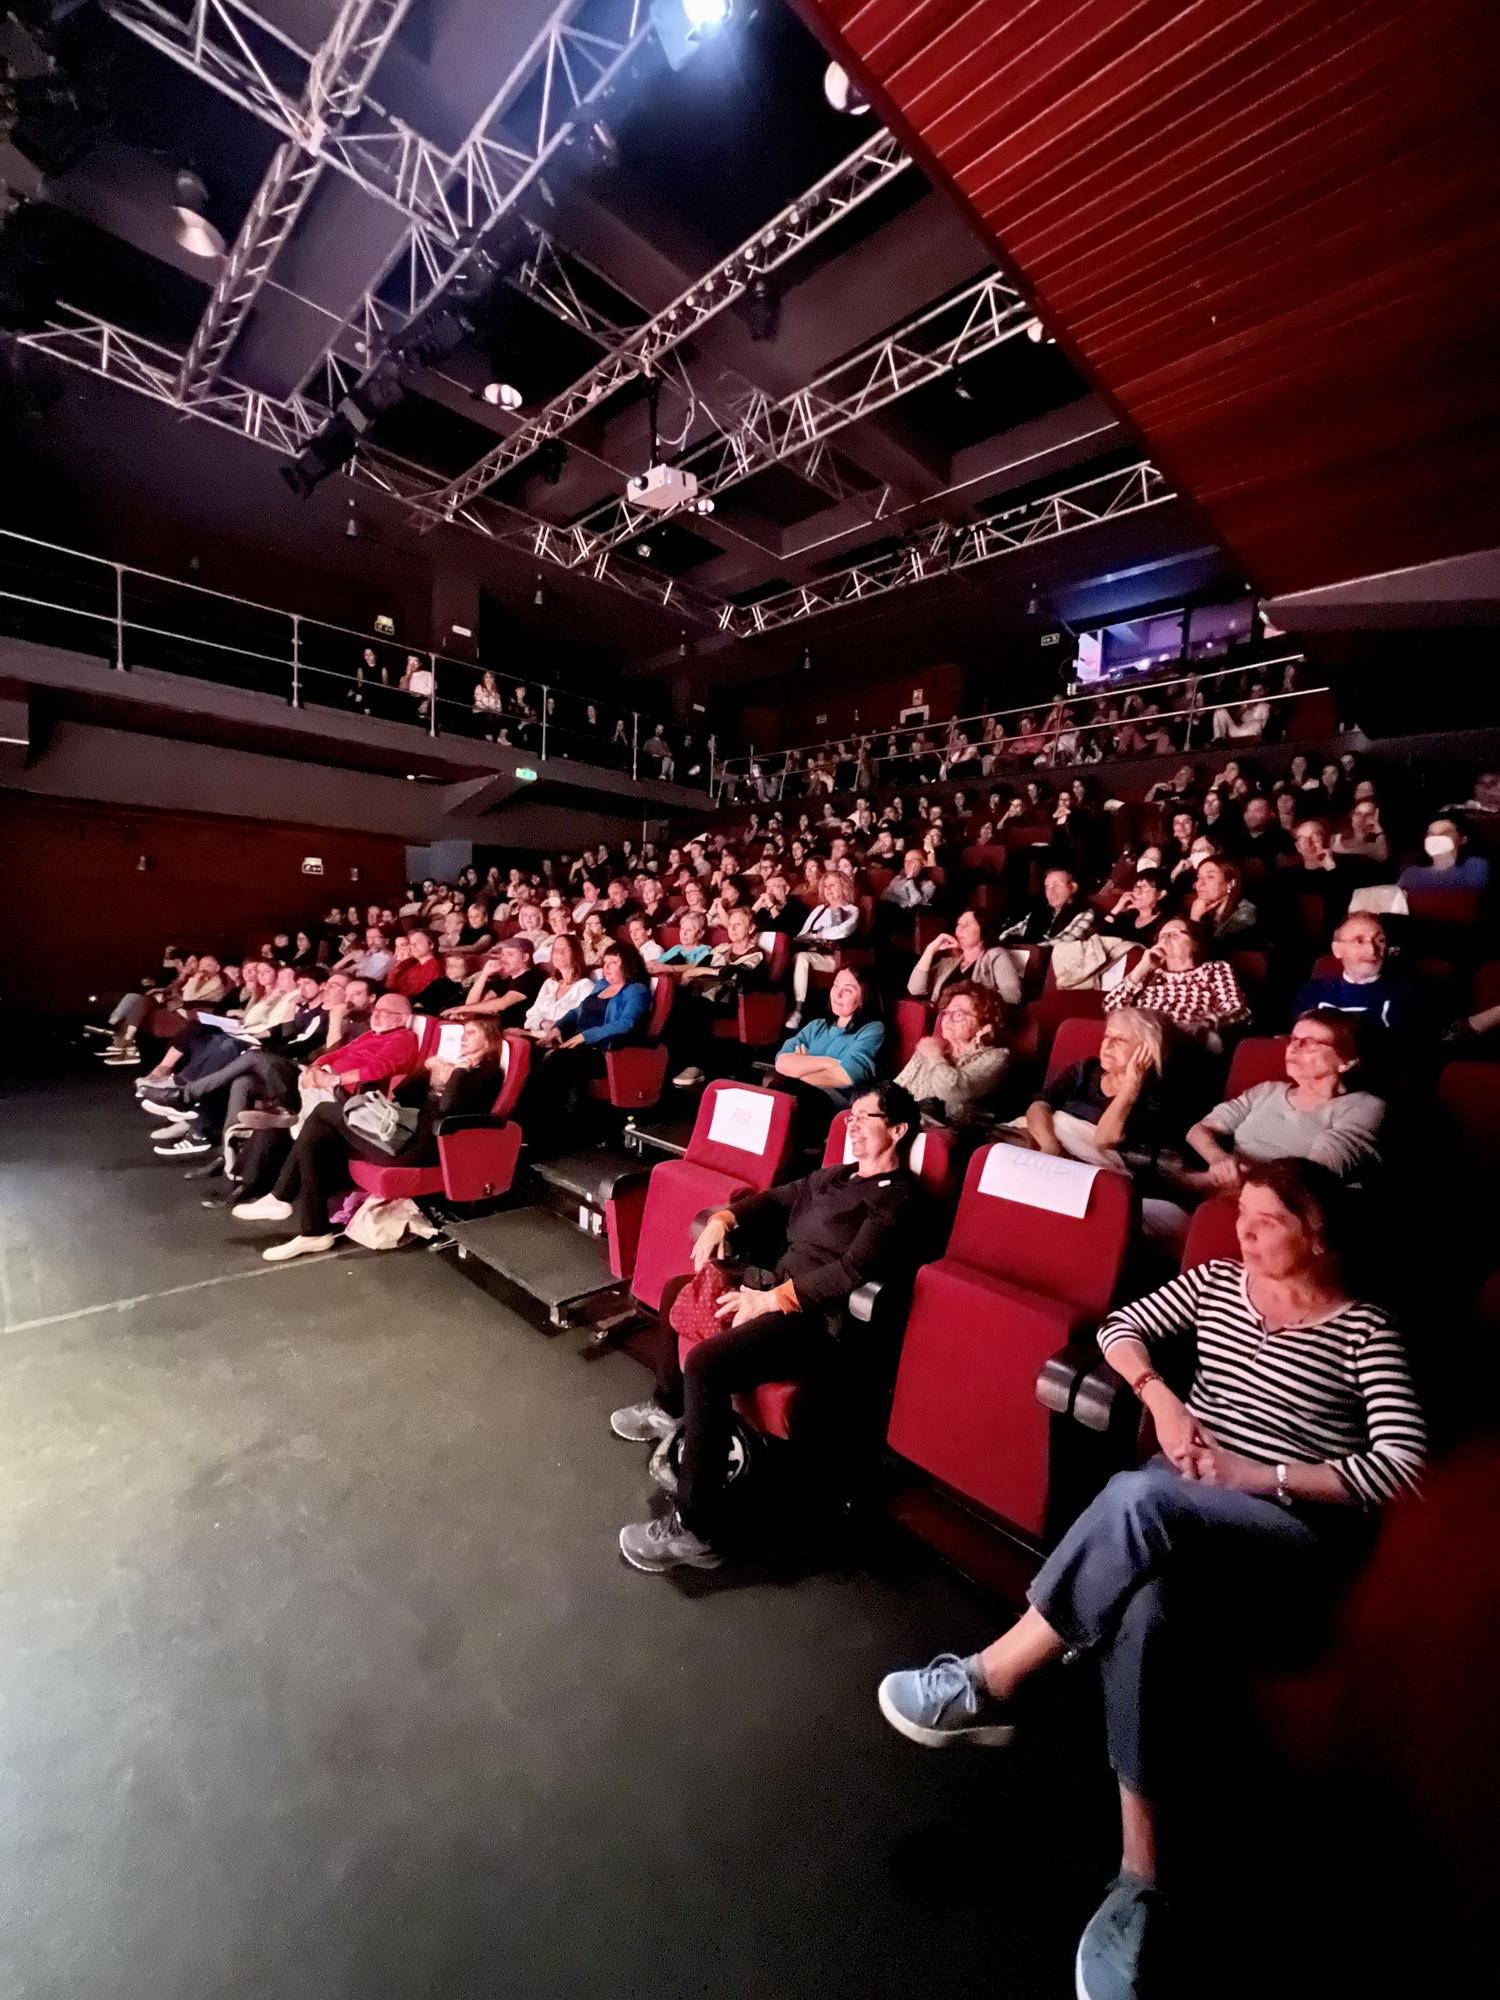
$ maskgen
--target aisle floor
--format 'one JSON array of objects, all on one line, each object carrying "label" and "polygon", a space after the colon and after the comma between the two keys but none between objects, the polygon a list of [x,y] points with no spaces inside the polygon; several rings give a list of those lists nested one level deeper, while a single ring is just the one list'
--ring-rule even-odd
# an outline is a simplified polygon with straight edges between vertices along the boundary
[{"label": "aisle floor", "polygon": [[179,1166],[155,1159],[125,1073],[14,1081],[0,1100],[0,1303],[5,1331],[0,1519],[0,2000],[297,2000],[567,1996],[1066,1995],[1077,1933],[1112,1866],[1109,1791],[1092,1703],[1072,1697],[1064,1720],[1001,1755],[926,1756],[890,1734],[872,1700],[882,1671],[988,1637],[999,1612],[895,1532],[856,1566],[769,1565],[680,1582],[636,1575],[617,1557],[617,1528],[646,1511],[645,1453],[612,1439],[606,1417],[647,1379],[626,1354],[584,1362],[577,1336],[546,1337],[443,1261],[420,1252],[265,1266],[257,1251],[276,1235],[201,1209]]}]

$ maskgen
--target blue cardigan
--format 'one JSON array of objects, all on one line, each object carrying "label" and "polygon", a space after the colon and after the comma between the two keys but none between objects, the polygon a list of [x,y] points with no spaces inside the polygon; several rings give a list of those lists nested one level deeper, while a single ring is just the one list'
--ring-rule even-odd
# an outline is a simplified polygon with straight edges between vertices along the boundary
[{"label": "blue cardigan", "polygon": [[876,1061],[885,1037],[885,1025],[879,1020],[866,1021],[858,1030],[842,1029],[832,1019],[814,1019],[788,1036],[778,1053],[791,1053],[800,1050],[811,1056],[831,1059],[839,1063],[850,1079],[850,1087],[817,1086],[840,1107],[847,1106],[876,1073]]},{"label": "blue cardigan", "polygon": [[604,980],[596,980],[592,994],[557,1022],[558,1033],[564,1042],[580,1032],[585,1044],[591,1046],[611,1045],[625,1041],[645,1024],[650,1013],[653,998],[648,984],[628,983],[612,996],[601,999]]}]

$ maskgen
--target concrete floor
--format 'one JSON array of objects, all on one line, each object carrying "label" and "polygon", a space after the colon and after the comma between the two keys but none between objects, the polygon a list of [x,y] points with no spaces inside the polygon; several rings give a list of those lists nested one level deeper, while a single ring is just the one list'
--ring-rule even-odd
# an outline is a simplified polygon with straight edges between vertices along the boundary
[{"label": "concrete floor", "polygon": [[1070,1993],[1073,1943],[1112,1866],[1108,1781],[1090,1705],[1001,1755],[930,1757],[902,1743],[878,1720],[872,1689],[883,1670],[987,1637],[998,1613],[903,1540],[832,1574],[789,1565],[677,1582],[636,1575],[617,1558],[618,1525],[646,1512],[645,1453],[611,1438],[606,1415],[646,1380],[625,1354],[586,1365],[574,1337],[546,1338],[427,1254],[351,1255],[283,1268],[258,1260],[267,1232],[200,1209],[178,1166],[154,1159],[124,1071],[14,1083],[0,1101],[0,1299],[5,1327],[0,1478],[0,1995],[5,2000],[181,2000],[414,1996],[1055,1995]]}]

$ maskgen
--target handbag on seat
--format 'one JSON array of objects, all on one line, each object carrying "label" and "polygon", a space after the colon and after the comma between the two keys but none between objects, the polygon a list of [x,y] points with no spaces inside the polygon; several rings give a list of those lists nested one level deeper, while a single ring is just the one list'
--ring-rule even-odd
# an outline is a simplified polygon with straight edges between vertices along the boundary
[{"label": "handbag on seat", "polygon": [[721,1324],[716,1315],[717,1303],[739,1281],[724,1264],[718,1261],[710,1261],[682,1286],[670,1309],[668,1317],[670,1329],[679,1336],[699,1341],[721,1331]]}]

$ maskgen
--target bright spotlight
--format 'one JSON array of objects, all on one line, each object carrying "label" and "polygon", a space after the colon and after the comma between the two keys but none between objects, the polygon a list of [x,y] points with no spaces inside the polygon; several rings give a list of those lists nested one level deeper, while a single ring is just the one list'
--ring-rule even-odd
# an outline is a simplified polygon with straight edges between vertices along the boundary
[{"label": "bright spotlight", "polygon": [[692,31],[700,34],[721,26],[730,13],[730,0],[682,0],[682,10]]},{"label": "bright spotlight", "polygon": [[523,401],[520,391],[511,383],[492,380],[486,383],[480,392],[481,400],[492,406],[496,406],[512,411],[518,409]]},{"label": "bright spotlight", "polygon": [[832,61],[824,72],[823,87],[825,97],[834,111],[852,116],[859,116],[868,112],[871,106],[840,63]]},{"label": "bright spotlight", "polygon": [[732,0],[651,0],[650,14],[657,38],[670,66],[675,70],[683,68],[706,42],[723,28],[732,11]]}]

